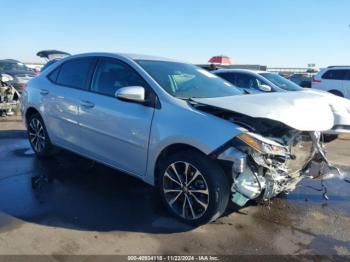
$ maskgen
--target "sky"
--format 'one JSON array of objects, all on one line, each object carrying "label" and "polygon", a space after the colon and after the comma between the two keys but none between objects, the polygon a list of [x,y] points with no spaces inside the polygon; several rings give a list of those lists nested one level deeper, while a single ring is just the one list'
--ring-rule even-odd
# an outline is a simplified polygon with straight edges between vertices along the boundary
[{"label": "sky", "polygon": [[318,66],[339,65],[350,64],[350,0],[196,0],[45,0],[0,0],[1,19],[0,34],[0,59],[11,58],[26,62],[38,62],[43,61],[35,55],[38,51],[46,49],[58,49],[74,54],[88,52],[120,52],[146,54],[173,58],[193,63],[206,63],[213,55],[228,55],[237,64],[258,64],[273,67],[305,67],[310,63],[314,63]]}]

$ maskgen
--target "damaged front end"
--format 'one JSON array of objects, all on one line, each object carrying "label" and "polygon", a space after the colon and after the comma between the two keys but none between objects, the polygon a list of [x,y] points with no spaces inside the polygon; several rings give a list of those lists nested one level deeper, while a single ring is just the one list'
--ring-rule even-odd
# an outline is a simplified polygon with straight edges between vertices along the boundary
[{"label": "damaged front end", "polygon": [[267,138],[255,133],[245,132],[236,137],[222,148],[217,157],[220,160],[228,161],[232,162],[232,201],[239,206],[243,206],[250,200],[258,200],[262,201],[270,199],[283,192],[288,192],[293,191],[298,183],[305,177],[318,178],[322,178],[340,174],[339,170],[329,163],[325,155],[324,149],[321,142],[319,132],[302,132],[294,130],[290,130],[284,136],[276,138]]},{"label": "damaged front end", "polygon": [[264,201],[272,198],[283,192],[291,192],[302,179],[307,177],[312,178],[328,178],[335,175],[340,175],[340,171],[327,160],[321,138],[321,133],[313,131],[300,131],[281,122],[266,118],[255,118],[242,114],[211,106],[200,104],[193,105],[198,109],[229,121],[242,128],[242,133],[213,152],[210,156],[224,162],[230,163],[232,176],[232,201],[240,206],[244,206],[249,200]]}]

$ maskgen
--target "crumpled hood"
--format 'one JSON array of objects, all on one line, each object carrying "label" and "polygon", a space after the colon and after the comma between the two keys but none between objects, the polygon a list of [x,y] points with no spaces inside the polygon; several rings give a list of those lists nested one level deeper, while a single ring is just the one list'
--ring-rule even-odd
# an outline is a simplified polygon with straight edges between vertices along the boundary
[{"label": "crumpled hood", "polygon": [[264,94],[242,95],[225,97],[211,98],[193,98],[193,100],[199,103],[208,105],[257,118],[265,118],[281,122],[295,129],[302,131],[326,131],[331,129],[334,125],[334,116],[331,108],[326,98],[316,94],[305,92],[278,92],[274,93]]}]

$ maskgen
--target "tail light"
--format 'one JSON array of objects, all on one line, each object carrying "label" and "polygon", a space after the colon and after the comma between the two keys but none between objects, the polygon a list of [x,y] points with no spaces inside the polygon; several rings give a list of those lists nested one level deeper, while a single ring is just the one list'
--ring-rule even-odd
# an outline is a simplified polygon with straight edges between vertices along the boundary
[{"label": "tail light", "polygon": [[312,83],[321,83],[321,80],[315,79],[315,76],[313,76],[312,81]]}]

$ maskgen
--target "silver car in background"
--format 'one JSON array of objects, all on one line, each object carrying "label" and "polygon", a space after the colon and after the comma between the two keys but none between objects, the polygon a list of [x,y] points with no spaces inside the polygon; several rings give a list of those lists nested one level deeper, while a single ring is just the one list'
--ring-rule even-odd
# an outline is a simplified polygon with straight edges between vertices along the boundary
[{"label": "silver car in background", "polygon": [[127,54],[93,53],[68,57],[58,61],[29,83],[22,97],[22,110],[32,148],[39,157],[51,156],[55,147],[63,148],[127,173],[159,188],[160,195],[167,209],[180,220],[195,225],[210,222],[222,215],[230,201],[242,207],[250,200],[264,201],[284,192],[293,190],[298,182],[306,176],[316,177],[339,173],[325,157],[320,139],[320,132],[330,129],[334,123],[334,116],[328,104],[314,96],[300,92],[264,94],[246,96],[231,84],[212,74],[193,65],[162,58]]}]

